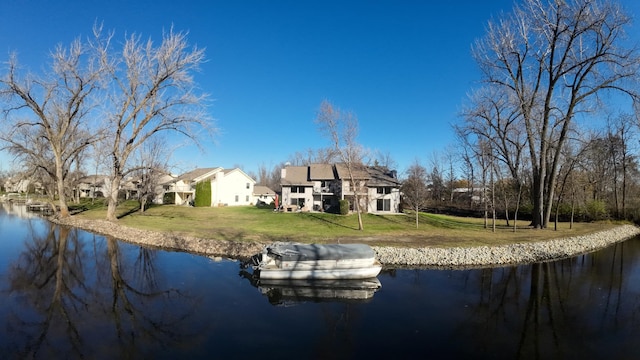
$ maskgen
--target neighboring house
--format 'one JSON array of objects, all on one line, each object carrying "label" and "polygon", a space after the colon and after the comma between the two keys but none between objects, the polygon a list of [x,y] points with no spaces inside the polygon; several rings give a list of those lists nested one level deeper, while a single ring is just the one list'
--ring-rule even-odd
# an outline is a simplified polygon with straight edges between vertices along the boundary
[{"label": "neighboring house", "polygon": [[24,193],[28,192],[29,184],[32,182],[28,179],[20,179],[15,178],[11,179],[7,179],[5,182],[4,187],[6,192],[9,192]]},{"label": "neighboring house", "polygon": [[382,167],[368,167],[367,169],[370,175],[368,182],[367,180],[368,198],[368,212],[392,212],[396,213],[400,211],[399,205],[401,201],[400,190],[401,182],[397,179],[397,175],[396,171],[389,171]]},{"label": "neighboring house", "polygon": [[357,169],[353,172],[355,184],[351,185],[350,177],[347,167],[342,164],[312,164],[308,166],[288,166],[282,169],[281,175],[282,195],[282,204],[285,211],[299,210],[304,211],[329,211],[339,205],[339,200],[349,200],[350,210],[354,210],[354,200],[356,193],[360,199],[361,211],[375,213],[395,213],[399,211],[400,197],[400,183],[397,178],[395,171],[386,171],[381,167],[364,167]]},{"label": "neighboring house", "polygon": [[210,202],[211,206],[222,206],[251,205],[254,200],[253,196],[255,181],[239,168],[227,170],[220,167],[214,168],[206,168],[196,169],[180,176],[169,182],[164,184],[165,193],[174,193],[174,204],[184,205],[192,203],[198,195],[196,191],[197,184],[204,182],[210,182],[211,195]]},{"label": "neighboring house", "polygon": [[313,205],[313,187],[314,183],[309,179],[309,166],[287,166],[281,170],[282,200],[282,206],[287,210],[300,209],[304,211],[309,211]]},{"label": "neighboring house", "polygon": [[105,197],[108,192],[107,184],[109,181],[108,176],[104,175],[90,175],[80,178],[78,181],[75,189],[78,191],[78,196],[81,198],[88,198]]},{"label": "neighboring house", "polygon": [[31,180],[27,178],[21,178],[15,177],[6,179],[3,186],[5,192],[10,193],[26,193],[33,192],[42,194],[44,191],[43,186],[40,182]]},{"label": "neighboring house", "polygon": [[253,192],[253,203],[257,205],[257,204],[262,203],[268,205],[276,202],[276,193],[268,187],[260,185],[254,185]]}]

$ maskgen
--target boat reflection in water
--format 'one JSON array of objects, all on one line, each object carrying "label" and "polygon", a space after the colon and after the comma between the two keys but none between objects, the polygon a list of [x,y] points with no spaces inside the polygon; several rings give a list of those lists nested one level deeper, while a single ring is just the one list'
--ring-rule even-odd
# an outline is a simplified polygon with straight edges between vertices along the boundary
[{"label": "boat reflection in water", "polygon": [[241,271],[241,275],[249,280],[253,286],[257,288],[262,295],[266,296],[272,305],[285,306],[308,302],[357,302],[355,303],[367,302],[372,299],[376,291],[381,288],[381,283],[377,278],[361,279],[321,280],[260,279],[245,271]]}]

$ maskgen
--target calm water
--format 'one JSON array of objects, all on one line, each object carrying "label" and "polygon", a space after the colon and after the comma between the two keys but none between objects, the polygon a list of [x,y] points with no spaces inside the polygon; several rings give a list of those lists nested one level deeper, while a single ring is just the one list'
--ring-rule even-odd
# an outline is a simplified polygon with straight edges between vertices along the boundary
[{"label": "calm water", "polygon": [[[445,270],[389,270],[378,277],[383,287],[374,293],[336,293],[334,298],[312,298],[301,288],[271,290],[270,296],[239,274],[239,263],[180,253],[147,249],[79,230],[56,227],[36,217],[28,217],[21,207],[0,206],[0,358],[59,358],[248,358],[259,359],[282,358],[420,358],[565,359],[629,359],[640,358],[640,348],[635,343],[640,337],[640,239],[634,239],[599,252],[559,262],[504,268],[459,271]],[[316,295],[327,295],[319,289]]]}]

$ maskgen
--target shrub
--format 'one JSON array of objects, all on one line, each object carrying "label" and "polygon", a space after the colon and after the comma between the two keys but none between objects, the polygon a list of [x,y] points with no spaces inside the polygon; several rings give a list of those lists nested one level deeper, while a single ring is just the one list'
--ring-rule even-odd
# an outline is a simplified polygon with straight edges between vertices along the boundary
[{"label": "shrub", "polygon": [[340,200],[339,202],[340,210],[340,214],[343,215],[347,215],[349,212],[349,204],[348,200]]},{"label": "shrub", "polygon": [[585,207],[586,212],[588,216],[591,220],[602,220],[608,218],[608,213],[606,209],[606,205],[604,201],[595,200],[587,203]]},{"label": "shrub", "polygon": [[168,192],[163,195],[163,204],[175,204],[175,193],[173,192]]},{"label": "shrub", "polygon": [[211,181],[204,181],[196,184],[195,192],[195,196],[194,207],[211,207]]}]

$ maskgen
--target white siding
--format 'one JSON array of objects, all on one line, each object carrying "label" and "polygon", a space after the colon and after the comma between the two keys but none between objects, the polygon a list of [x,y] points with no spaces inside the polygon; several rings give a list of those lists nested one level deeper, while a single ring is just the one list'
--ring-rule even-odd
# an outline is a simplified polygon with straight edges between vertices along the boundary
[{"label": "white siding", "polygon": [[234,170],[226,173],[222,172],[216,173],[214,177],[211,178],[211,195],[212,197],[211,206],[228,206],[251,205],[253,201],[253,193],[254,181],[243,173],[239,171]]}]

